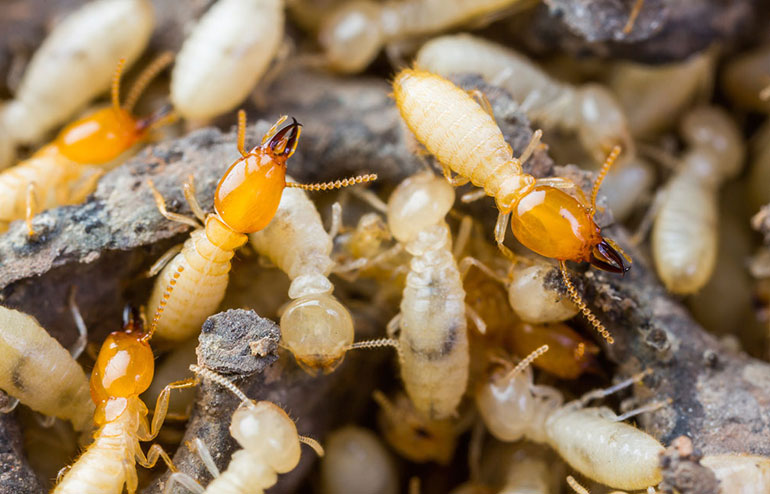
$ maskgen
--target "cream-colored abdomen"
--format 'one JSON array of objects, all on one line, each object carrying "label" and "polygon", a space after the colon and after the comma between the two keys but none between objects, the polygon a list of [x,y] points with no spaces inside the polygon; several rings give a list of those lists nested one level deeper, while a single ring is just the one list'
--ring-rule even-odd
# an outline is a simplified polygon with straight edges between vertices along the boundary
[{"label": "cream-colored abdomen", "polygon": [[209,241],[203,228],[193,232],[181,251],[163,270],[156,281],[152,294],[146,308],[148,321],[152,320],[166,290],[170,286],[175,273],[180,272],[170,296],[156,327],[156,337],[164,340],[181,341],[198,334],[205,319],[214,313],[222,300],[227,287],[231,265],[230,261],[234,254],[234,250],[224,250]]},{"label": "cream-colored abdomen", "polygon": [[212,481],[208,486],[204,493],[219,494],[262,494],[265,489],[274,485],[277,481],[277,472],[266,463],[263,459],[251,454],[246,450],[237,450],[233,455],[226,471]]},{"label": "cream-colored abdomen", "polygon": [[47,146],[30,158],[0,173],[0,220],[8,222],[25,218],[27,199],[27,190],[30,183],[34,183],[38,209],[44,209],[56,206],[55,201],[55,190],[68,164],[66,160],[57,156],[57,152],[55,146]]}]

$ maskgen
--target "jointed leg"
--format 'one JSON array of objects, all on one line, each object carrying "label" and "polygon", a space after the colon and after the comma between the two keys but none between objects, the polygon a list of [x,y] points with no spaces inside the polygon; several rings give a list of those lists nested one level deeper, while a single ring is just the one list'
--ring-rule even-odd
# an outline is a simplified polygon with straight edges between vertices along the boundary
[{"label": "jointed leg", "polygon": [[138,436],[141,441],[149,441],[155,438],[159,432],[160,428],[167,413],[170,395],[170,392],[175,389],[185,389],[195,386],[197,383],[195,379],[189,378],[183,380],[168,384],[161,392],[158,397],[156,402],[155,409],[152,419],[150,431],[140,429]]},{"label": "jointed leg", "polygon": [[444,177],[447,179],[452,186],[457,187],[467,184],[470,180],[469,178],[459,175],[452,176],[452,171],[448,166],[441,164]]},{"label": "jointed leg", "polygon": [[585,394],[578,400],[581,406],[585,406],[589,402],[595,399],[603,398],[629,387],[634,384],[642,381],[644,378],[652,373],[652,369],[647,369],[628,378],[612,386],[591,391]]},{"label": "jointed leg", "polygon": [[175,472],[170,475],[166,483],[164,490],[164,494],[170,494],[174,492],[174,488],[177,484],[182,486],[189,490],[195,494],[204,494],[205,490],[197,481],[185,473]]},{"label": "jointed leg", "polygon": [[145,457],[144,453],[138,448],[136,455],[137,464],[148,469],[153,468],[157,462],[161,457],[171,472],[177,472],[177,469],[169,456],[159,444],[153,444],[149,449]]},{"label": "jointed leg", "polygon": [[504,256],[512,262],[516,262],[516,255],[508,248],[504,244],[506,229],[510,219],[511,213],[505,213],[500,212],[495,227],[495,239],[499,249]]},{"label": "jointed leg", "polygon": [[461,197],[461,202],[466,203],[470,203],[481,199],[487,195],[485,190],[482,187],[473,191],[465,193]]},{"label": "jointed leg", "polygon": [[530,141],[525,149],[517,159],[522,164],[526,162],[531,156],[540,144],[542,136],[542,130],[538,128],[533,134]]},{"label": "jointed leg", "polygon": [[70,196],[66,199],[66,203],[77,204],[83,202],[87,196],[91,194],[96,188],[98,182],[105,173],[105,170],[98,170],[90,176],[77,188],[71,192]]},{"label": "jointed leg", "polygon": [[473,222],[471,217],[464,214],[460,223],[455,241],[453,252],[453,256],[456,260],[461,255],[467,245],[470,238],[473,227]]},{"label": "jointed leg", "polygon": [[467,90],[468,95],[478,103],[485,112],[491,116],[494,121],[494,117],[495,118],[493,109],[488,99],[485,94],[481,91],[477,89]]},{"label": "jointed leg", "polygon": [[76,292],[76,288],[74,285],[70,291],[68,304],[74,321],[79,333],[78,338],[75,343],[70,349],[70,353],[73,359],[77,359],[83,352],[87,344],[87,328],[75,300]]},{"label": "jointed leg", "polygon": [[180,243],[170,248],[152,264],[148,270],[144,273],[144,277],[153,277],[159,273],[183,248],[184,244]]},{"label": "jointed leg", "polygon": [[196,220],[187,216],[177,213],[169,212],[166,207],[166,203],[164,198],[156,188],[152,180],[148,180],[148,184],[153,194],[157,208],[162,216],[169,220],[192,226],[194,228],[199,228],[202,226]]},{"label": "jointed leg", "polygon": [[200,438],[195,438],[188,446],[192,451],[197,453],[206,468],[214,479],[219,476],[220,472],[214,461],[208,448]]},{"label": "jointed leg", "polygon": [[476,327],[479,333],[486,334],[487,326],[483,319],[470,305],[466,303],[465,305],[465,309],[467,317],[470,318]]},{"label": "jointed leg", "polygon": [[328,234],[332,241],[339,233],[341,228],[342,222],[342,207],[339,202],[335,202],[331,208],[331,224],[329,229]]},{"label": "jointed leg", "polygon": [[125,475],[125,479],[126,491],[130,494],[135,494],[138,486],[138,477],[135,465],[134,463],[128,460],[123,460],[123,467]]},{"label": "jointed leg", "polygon": [[473,266],[477,267],[481,272],[493,279],[503,284],[507,285],[510,281],[505,277],[500,275],[479,260],[469,256],[465,256],[457,265],[461,275],[461,279],[465,279],[469,270]]},{"label": "jointed leg", "polygon": [[189,175],[187,181],[183,185],[183,193],[187,202],[190,207],[192,212],[201,223],[205,223],[205,219],[206,215],[199,203],[196,196],[196,190],[193,175]]}]

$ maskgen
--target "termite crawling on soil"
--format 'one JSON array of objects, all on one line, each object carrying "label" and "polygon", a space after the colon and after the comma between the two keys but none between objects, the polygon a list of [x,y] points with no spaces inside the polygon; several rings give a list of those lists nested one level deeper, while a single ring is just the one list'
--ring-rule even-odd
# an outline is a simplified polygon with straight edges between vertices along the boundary
[{"label": "termite crawling on soil", "polygon": [[[630,268],[630,262],[614,242],[603,237],[593,218],[597,193],[602,179],[621,151],[616,146],[608,157],[593,187],[590,205],[578,200],[560,189],[575,189],[577,184],[560,177],[536,179],[522,170],[522,163],[528,159],[539,142],[540,132],[536,134],[520,157],[516,159],[493,118],[490,107],[486,111],[467,93],[440,76],[419,70],[405,69],[396,76],[393,84],[396,103],[406,124],[420,143],[438,159],[448,180],[455,186],[470,182],[483,189],[484,194],[494,197],[499,213],[495,231],[495,239],[501,251],[510,258],[516,258],[503,243],[509,219],[515,237],[526,247],[541,255],[558,260],[564,281],[572,299],[581,311],[609,343],[612,337],[586,306],[569,278],[565,261],[588,262],[600,269],[615,273],[623,273]],[[453,171],[459,176],[451,177]]]},{"label": "termite crawling on soil", "polygon": [[247,235],[264,229],[272,220],[278,208],[285,188],[302,188],[312,190],[323,190],[376,179],[376,174],[322,184],[301,184],[285,181],[286,162],[294,153],[299,139],[301,126],[296,120],[279,130],[287,117],[281,117],[266,134],[259,145],[249,151],[245,150],[245,112],[239,112],[237,148],[242,156],[230,166],[218,184],[215,195],[214,212],[206,215],[196,199],[192,178],[184,187],[185,196],[194,214],[203,226],[195,219],[167,211],[164,199],[150,181],[150,186],[161,214],[169,220],[177,221],[195,228],[190,237],[180,249],[169,251],[175,255],[158,276],[147,306],[148,319],[152,317],[150,332],[157,332],[159,338],[168,341],[180,341],[197,334],[204,320],[214,312],[224,297],[233,255],[236,249],[248,241]]}]

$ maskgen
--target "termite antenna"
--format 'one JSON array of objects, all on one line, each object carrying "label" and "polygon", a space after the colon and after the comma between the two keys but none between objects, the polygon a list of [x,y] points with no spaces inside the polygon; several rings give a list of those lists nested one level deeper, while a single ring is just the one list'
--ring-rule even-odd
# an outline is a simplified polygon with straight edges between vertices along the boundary
[{"label": "termite antenna", "polygon": [[222,376],[210,370],[191,363],[189,369],[195,374],[209,380],[213,381],[222,386],[230,391],[244,403],[250,406],[253,406],[253,401],[246,396],[242,391],[229,380]]},{"label": "termite antenna", "polygon": [[401,345],[395,340],[387,338],[382,338],[380,339],[370,340],[357,342],[352,344],[348,346],[346,350],[361,349],[371,349],[387,347],[393,347],[397,352],[400,359],[402,355]]},{"label": "termite antenna", "polygon": [[588,490],[577,482],[572,476],[567,476],[566,479],[567,484],[578,494],[591,494]]},{"label": "termite antenna", "polygon": [[162,53],[153,60],[141,73],[133,84],[123,105],[123,109],[130,113],[148,85],[156,76],[173,62],[174,58],[173,52],[167,51]]},{"label": "termite antenna", "polygon": [[319,442],[311,437],[299,435],[298,438],[299,442],[307,445],[313,449],[319,457],[323,457],[325,455],[325,451]]},{"label": "termite antenna", "polygon": [[111,87],[111,101],[113,109],[117,111],[121,110],[120,99],[120,82],[122,74],[123,69],[125,64],[125,58],[121,58],[118,63],[114,72]]},{"label": "termite antenna", "polygon": [[246,120],[246,112],[241,108],[238,112],[238,119],[237,142],[237,147],[240,154],[245,158],[248,154],[245,149],[245,142]]},{"label": "termite antenna", "polygon": [[559,261],[559,267],[569,295],[572,301],[576,304],[583,315],[610,345],[614,343],[614,339],[601,322],[596,317],[586,305],[571,281],[564,261]]},{"label": "termite antenna", "polygon": [[177,269],[173,274],[171,279],[162,296],[154,315],[148,332],[142,339],[142,341],[149,341],[152,337],[157,327],[157,325],[179,278],[184,270],[184,265],[180,264]]},{"label": "termite antenna", "polygon": [[595,180],[591,193],[591,211],[593,214],[596,210],[596,201],[598,193],[602,183],[610,169],[616,161],[622,150],[620,146],[617,145],[612,148]]},{"label": "termite antenna", "polygon": [[512,378],[532,364],[535,359],[541,356],[549,350],[549,346],[545,344],[535,350],[517,364],[511,371],[506,374],[505,379],[506,381]]},{"label": "termite antenna", "polygon": [[628,21],[627,22],[623,29],[623,33],[627,35],[632,31],[638,16],[644,4],[644,0],[636,0],[629,15]]},{"label": "termite antenna", "polygon": [[331,182],[307,184],[296,183],[292,182],[286,182],[286,188],[298,188],[304,190],[313,191],[337,189],[362,183],[366,183],[374,181],[378,178],[377,174],[367,174],[365,175],[357,176]]}]

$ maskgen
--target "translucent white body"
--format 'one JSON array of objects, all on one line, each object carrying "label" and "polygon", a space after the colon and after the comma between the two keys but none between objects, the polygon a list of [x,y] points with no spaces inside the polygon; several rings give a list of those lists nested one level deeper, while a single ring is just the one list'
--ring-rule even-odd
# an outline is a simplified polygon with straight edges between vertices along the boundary
[{"label": "translucent white body", "polygon": [[468,378],[469,355],[465,309],[465,295],[458,268],[451,249],[451,234],[443,218],[452,206],[455,191],[443,178],[427,174],[419,174],[402,182],[388,200],[388,222],[395,238],[404,244],[405,249],[413,256],[402,296],[399,340],[401,373],[407,393],[418,411],[432,418],[440,419],[453,415],[464,393]]},{"label": "translucent white body", "polygon": [[283,37],[284,19],[282,0],[219,0],[201,18],[182,46],[173,69],[171,87],[171,100],[176,110],[186,119],[207,120],[234,109],[247,97],[266,70],[274,56]]},{"label": "translucent white body", "polygon": [[465,34],[438,37],[425,44],[418,53],[415,62],[416,67],[446,76],[458,73],[478,73],[491,83],[504,88],[522,105],[522,109],[532,119],[547,127],[553,127],[578,133],[584,147],[590,152],[597,162],[601,163],[614,145],[621,145],[625,156],[633,155],[633,143],[628,130],[625,116],[619,104],[608,90],[597,84],[588,84],[578,87],[556,80],[523,55],[503,46]]},{"label": "translucent white body", "polygon": [[649,193],[655,183],[656,177],[654,167],[648,162],[637,155],[627,161],[622,167],[614,168],[607,174],[602,185],[602,191],[615,220],[620,221],[627,219],[644,195]]},{"label": "translucent white body", "polygon": [[652,245],[657,272],[668,289],[674,293],[687,294],[697,291],[707,282],[713,272],[717,251],[717,223],[718,189],[723,181],[736,175],[742,166],[745,152],[743,140],[737,128],[728,115],[715,107],[700,107],[691,111],[683,121],[681,132],[689,147],[681,162],[681,166],[666,188],[653,226]]},{"label": "translucent white body", "polygon": [[363,70],[376,56],[385,44],[407,38],[432,34],[455,27],[519,3],[521,0],[396,0],[379,3],[358,0],[346,3],[332,12],[322,23],[319,39],[331,68],[343,72],[357,72]]},{"label": "translucent white body", "polygon": [[[329,372],[341,363],[347,349],[354,339],[354,328],[352,318],[348,310],[332,295],[333,285],[328,277],[334,264],[331,255],[333,244],[332,239],[325,230],[319,213],[305,191],[297,188],[286,188],[283,193],[276,214],[266,228],[250,235],[251,244],[257,252],[267,257],[292,280],[288,295],[293,300],[281,315],[281,329],[283,342],[294,354],[298,362],[308,371],[314,373],[320,370]],[[287,181],[294,181],[288,176]]]},{"label": "translucent white body", "polygon": [[55,145],[48,145],[29,158],[14,166],[0,172],[0,231],[5,231],[11,221],[25,218],[28,201],[28,188],[31,183],[35,184],[34,193],[36,210],[40,211],[60,206],[77,204],[83,201],[94,189],[97,179],[110,167],[77,163],[66,158],[59,153]]},{"label": "translucent white body", "polygon": [[[194,230],[184,245],[181,252],[172,259],[156,279],[152,293],[146,306],[147,321],[151,321],[162,301],[166,301],[163,317],[158,320],[154,338],[170,341],[181,341],[198,334],[205,319],[215,312],[224,297],[227,286],[234,250],[247,241],[247,236],[226,229],[216,220],[209,217],[206,227]],[[168,286],[174,286],[170,297],[165,294]]]},{"label": "translucent white body", "polygon": [[548,386],[533,385],[531,369],[527,368],[510,377],[504,369],[492,375],[487,383],[481,386],[476,396],[476,402],[480,413],[491,434],[502,441],[514,441],[524,438],[550,445],[571,466],[587,477],[612,487],[623,489],[642,489],[658,483],[662,480],[659,464],[659,456],[664,450],[663,446],[651,436],[636,428],[616,420],[616,416],[607,408],[582,408],[576,403],[561,405],[562,397],[559,391]]},{"label": "translucent white body", "polygon": [[92,424],[94,406],[90,397],[88,380],[80,365],[74,360],[68,351],[46,332],[32,316],[13,310],[0,307],[0,389],[36,411],[71,421],[77,430],[84,430]]},{"label": "translucent white body", "polygon": [[720,482],[721,494],[765,494],[770,492],[770,458],[760,456],[729,454],[708,456],[701,459],[700,463],[713,471]]},{"label": "translucent white body", "polygon": [[145,458],[139,443],[138,434],[143,428],[146,432],[147,424],[145,418],[147,410],[144,404],[136,397],[129,398],[126,410],[115,420],[109,422],[100,428],[94,435],[94,441],[72,466],[52,491],[52,494],[82,494],[87,493],[110,494],[123,494],[124,483],[129,494],[134,494],[138,484],[135,458]]},{"label": "translucent white body", "polygon": [[546,278],[552,271],[558,272],[555,267],[546,263],[538,262],[532,265],[518,264],[514,267],[513,279],[508,289],[509,302],[514,311],[523,321],[533,323],[544,323],[564,321],[573,317],[578,313],[579,309],[567,296],[562,295],[554,289],[545,286]]},{"label": "translucent white body", "polygon": [[126,67],[130,66],[141,54],[148,42],[154,26],[154,13],[150,0],[97,0],[85,4],[62,20],[49,35],[30,61],[14,99],[2,109],[2,121],[14,140],[21,143],[32,143],[41,139],[49,130],[70,118],[89,101],[110,87],[116,65],[122,57],[126,60]]},{"label": "translucent white body", "polygon": [[325,455],[321,462],[321,492],[325,494],[338,494],[347,492],[361,494],[397,494],[399,490],[399,476],[393,459],[375,434],[363,427],[347,426],[332,433],[325,443]]}]

